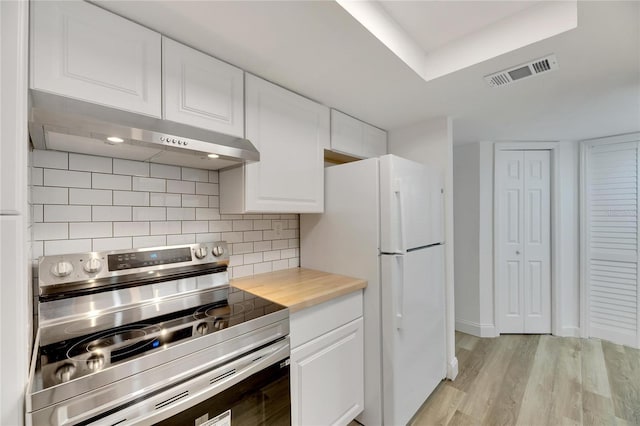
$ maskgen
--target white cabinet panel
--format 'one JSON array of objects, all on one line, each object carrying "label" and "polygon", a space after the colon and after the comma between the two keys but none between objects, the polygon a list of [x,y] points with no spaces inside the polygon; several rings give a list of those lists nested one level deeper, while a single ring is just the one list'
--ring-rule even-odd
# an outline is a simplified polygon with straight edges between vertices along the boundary
[{"label": "white cabinet panel", "polygon": [[242,170],[220,172],[221,198],[221,213],[265,212],[286,213],[319,213],[323,211],[324,187],[324,150],[329,144],[329,109],[294,93],[252,75],[246,75],[246,136],[260,152],[260,161],[242,166]]},{"label": "white cabinet panel", "polygon": [[358,120],[339,111],[331,109],[331,150],[360,158],[368,158],[381,156],[387,154],[387,135],[385,131]]},{"label": "white cabinet panel", "polygon": [[292,416],[292,425],[346,425],[362,411],[364,402],[363,347],[363,326],[362,317],[293,350],[291,354]]},{"label": "white cabinet panel", "polygon": [[174,121],[220,132],[240,137],[244,137],[244,110],[243,71],[235,67],[167,38],[163,37],[163,104],[164,118]]},{"label": "white cabinet panel", "polygon": [[62,1],[58,2],[39,1],[31,3],[31,88],[157,117],[161,117],[161,35],[88,3],[76,1]]}]

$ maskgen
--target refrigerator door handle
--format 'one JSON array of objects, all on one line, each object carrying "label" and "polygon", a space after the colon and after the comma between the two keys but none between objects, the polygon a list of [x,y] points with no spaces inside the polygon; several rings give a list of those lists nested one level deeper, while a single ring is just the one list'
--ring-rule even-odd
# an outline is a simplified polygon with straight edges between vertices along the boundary
[{"label": "refrigerator door handle", "polygon": [[404,255],[397,255],[393,257],[395,257],[398,265],[398,280],[397,280],[395,300],[396,304],[395,321],[395,325],[397,330],[401,330],[403,327],[403,318],[404,296]]},{"label": "refrigerator door handle", "polygon": [[406,244],[405,221],[404,214],[405,210],[404,205],[404,198],[402,194],[402,181],[399,177],[394,180],[394,194],[396,195],[398,202],[398,212],[399,236],[399,246],[396,251],[396,253],[404,253],[404,248]]}]

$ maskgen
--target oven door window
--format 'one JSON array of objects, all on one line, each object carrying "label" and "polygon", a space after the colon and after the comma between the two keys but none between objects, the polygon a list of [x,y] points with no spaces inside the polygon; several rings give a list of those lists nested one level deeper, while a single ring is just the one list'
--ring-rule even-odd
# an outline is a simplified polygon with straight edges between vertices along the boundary
[{"label": "oven door window", "polygon": [[[160,422],[156,425],[169,426],[229,426],[278,426],[291,425],[290,408],[289,366],[281,367],[279,362],[271,366],[256,373],[233,386],[209,399]],[[230,416],[225,415],[230,410]]]}]

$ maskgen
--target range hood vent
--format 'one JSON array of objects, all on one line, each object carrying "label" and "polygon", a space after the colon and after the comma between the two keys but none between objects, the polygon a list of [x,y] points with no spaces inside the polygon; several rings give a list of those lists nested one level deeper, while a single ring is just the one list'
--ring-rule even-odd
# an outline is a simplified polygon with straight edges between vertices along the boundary
[{"label": "range hood vent", "polygon": [[261,155],[249,140],[182,124],[85,102],[35,90],[30,90],[30,99],[29,132],[35,149],[48,149],[134,160],[216,170],[247,162],[259,161]]},{"label": "range hood vent", "polygon": [[485,80],[490,87],[496,87],[508,85],[516,81],[534,76],[546,72],[558,69],[558,63],[555,55],[553,54],[543,58],[537,59],[524,64],[519,65],[484,77]]}]

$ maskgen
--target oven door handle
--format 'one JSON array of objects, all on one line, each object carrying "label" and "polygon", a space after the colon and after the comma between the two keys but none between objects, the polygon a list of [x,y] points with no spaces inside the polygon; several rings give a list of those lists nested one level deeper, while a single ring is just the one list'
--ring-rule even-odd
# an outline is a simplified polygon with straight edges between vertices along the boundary
[{"label": "oven door handle", "polygon": [[[180,413],[187,408],[198,404],[220,393],[256,373],[280,361],[283,367],[289,365],[290,348],[289,337],[287,337],[259,350],[252,352],[237,360],[224,365],[209,372],[200,374],[177,386],[171,386],[166,390],[129,407],[105,417],[98,419],[92,424],[109,425],[151,425]],[[171,384],[171,378],[166,381]]]}]

